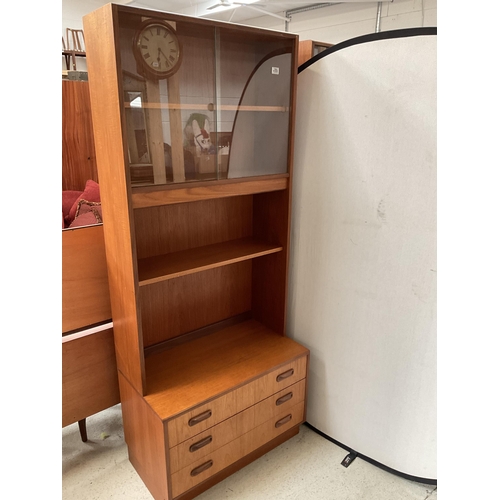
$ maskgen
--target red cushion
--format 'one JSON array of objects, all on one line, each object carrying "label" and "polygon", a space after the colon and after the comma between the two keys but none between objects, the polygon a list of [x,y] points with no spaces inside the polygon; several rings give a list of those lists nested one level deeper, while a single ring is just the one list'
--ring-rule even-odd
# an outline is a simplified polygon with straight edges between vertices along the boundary
[{"label": "red cushion", "polygon": [[86,183],[85,189],[82,194],[78,197],[72,206],[69,212],[68,216],[67,221],[71,223],[74,220],[78,206],[78,202],[82,199],[92,202],[100,202],[100,192],[98,183],[92,180],[88,180]]},{"label": "red cushion", "polygon": [[88,202],[85,200],[81,200],[78,207],[76,216],[69,226],[71,228],[92,225],[102,223],[102,213],[101,206],[99,202]]},{"label": "red cushion", "polygon": [[83,191],[67,190],[62,191],[62,211],[64,217],[68,217],[71,209],[74,204],[79,198],[83,193]]}]

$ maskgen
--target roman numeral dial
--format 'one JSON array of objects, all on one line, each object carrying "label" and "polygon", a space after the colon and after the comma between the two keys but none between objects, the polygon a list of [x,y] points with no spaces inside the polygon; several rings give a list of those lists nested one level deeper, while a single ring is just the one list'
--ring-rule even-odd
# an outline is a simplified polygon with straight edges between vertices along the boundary
[{"label": "roman numeral dial", "polygon": [[139,66],[140,73],[148,76],[154,79],[161,79],[166,78],[175,72],[180,67],[181,57],[182,55],[180,42],[173,28],[168,24],[161,21],[147,20],[137,32],[134,41],[134,54]]}]

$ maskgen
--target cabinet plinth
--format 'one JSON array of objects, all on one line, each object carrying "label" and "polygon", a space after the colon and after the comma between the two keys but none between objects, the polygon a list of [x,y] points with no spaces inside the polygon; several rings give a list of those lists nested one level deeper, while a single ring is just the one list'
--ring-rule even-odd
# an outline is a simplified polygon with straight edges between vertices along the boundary
[{"label": "cabinet plinth", "polygon": [[[298,35],[109,4],[84,17],[90,93],[103,214],[105,242],[125,438],[130,461],[156,500],[190,499],[297,433],[305,418],[309,350],[286,336],[286,316],[294,120]],[[182,52],[181,62],[166,79],[153,79],[148,75],[168,73],[167,47],[140,45],[141,54],[155,72],[145,71],[131,42],[149,18],[154,26],[170,26]]]}]

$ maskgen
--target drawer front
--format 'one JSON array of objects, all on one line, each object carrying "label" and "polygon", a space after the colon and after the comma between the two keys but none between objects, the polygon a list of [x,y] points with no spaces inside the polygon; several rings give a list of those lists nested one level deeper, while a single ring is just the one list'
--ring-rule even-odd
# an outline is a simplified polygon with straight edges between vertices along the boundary
[{"label": "drawer front", "polygon": [[306,373],[307,356],[303,356],[289,363],[282,365],[271,372],[213,400],[183,414],[167,422],[169,446],[171,448],[240,412],[266,398],[292,385],[305,377]]},{"label": "drawer front", "polygon": [[176,497],[243,457],[265,444],[283,432],[298,424],[302,423],[304,414],[304,401],[284,411],[245,434],[197,460],[188,466],[172,474],[172,495]]},{"label": "drawer front", "polygon": [[174,473],[218,449],[276,416],[282,414],[299,403],[304,401],[306,381],[302,380],[224,421],[189,439],[170,449],[170,472]]}]

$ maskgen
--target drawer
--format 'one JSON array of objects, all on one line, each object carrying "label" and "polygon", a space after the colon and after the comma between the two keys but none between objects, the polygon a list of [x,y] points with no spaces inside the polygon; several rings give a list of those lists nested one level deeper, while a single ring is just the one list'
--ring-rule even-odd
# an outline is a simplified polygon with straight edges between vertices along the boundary
[{"label": "drawer", "polygon": [[270,372],[219,397],[201,405],[167,422],[169,447],[171,448],[240,412],[266,398],[297,382],[306,377],[307,356],[303,356],[293,361],[284,364]]},{"label": "drawer", "polygon": [[303,422],[304,413],[304,402],[302,401],[272,418],[236,439],[199,459],[171,475],[172,483],[172,493],[174,498],[190,489],[216,473],[262,446],[283,432]]},{"label": "drawer", "polygon": [[290,408],[305,400],[306,379],[302,380],[220,423],[170,449],[170,471],[173,473],[200,459],[250,431],[254,428],[285,412]]}]

